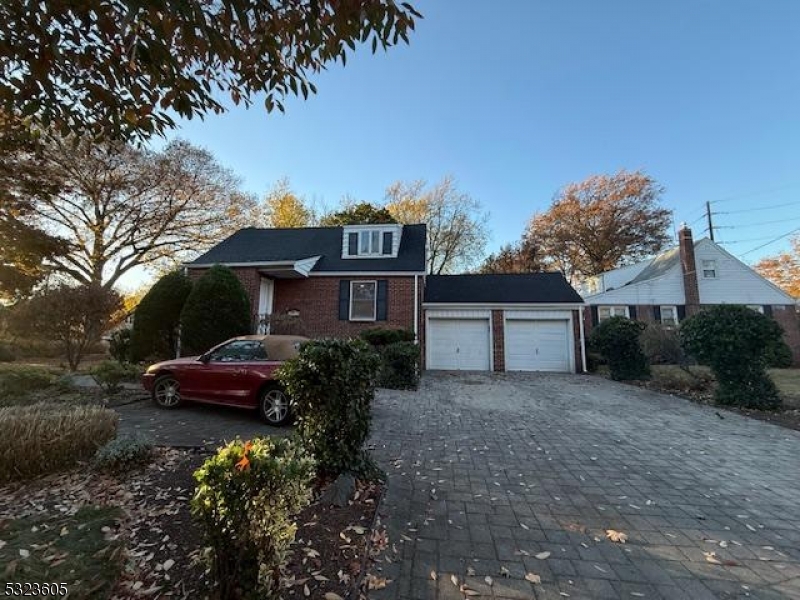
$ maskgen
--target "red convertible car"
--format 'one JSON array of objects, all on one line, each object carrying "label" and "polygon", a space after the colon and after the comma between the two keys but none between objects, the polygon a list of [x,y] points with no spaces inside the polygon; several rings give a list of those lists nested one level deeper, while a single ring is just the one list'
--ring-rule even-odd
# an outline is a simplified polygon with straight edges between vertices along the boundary
[{"label": "red convertible car", "polygon": [[180,358],[154,364],[148,368],[142,379],[144,387],[149,391],[156,405],[165,409],[174,409],[185,401],[192,401],[246,408],[258,409],[260,416],[270,425],[281,425],[288,421],[290,414],[290,400],[274,378],[274,372],[282,362],[297,355],[300,346],[307,338],[296,336],[272,335],[251,335],[231,339],[198,356]]}]

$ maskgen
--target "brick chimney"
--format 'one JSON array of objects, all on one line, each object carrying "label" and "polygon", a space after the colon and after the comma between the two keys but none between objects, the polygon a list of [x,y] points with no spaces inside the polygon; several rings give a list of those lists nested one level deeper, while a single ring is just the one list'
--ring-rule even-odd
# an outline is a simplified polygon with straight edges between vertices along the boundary
[{"label": "brick chimney", "polygon": [[686,315],[689,316],[699,311],[700,303],[698,281],[692,232],[687,225],[683,223],[678,233],[679,243],[679,250],[683,279],[686,308]]}]

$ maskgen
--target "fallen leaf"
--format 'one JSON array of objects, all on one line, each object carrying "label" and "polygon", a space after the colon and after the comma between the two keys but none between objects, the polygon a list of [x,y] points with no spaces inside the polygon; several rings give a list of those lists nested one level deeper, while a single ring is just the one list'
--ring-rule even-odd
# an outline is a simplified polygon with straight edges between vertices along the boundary
[{"label": "fallen leaf", "polygon": [[716,557],[715,553],[713,552],[704,552],[705,560],[710,563],[715,564],[722,564]]},{"label": "fallen leaf", "polygon": [[538,575],[530,572],[525,575],[525,579],[530,582],[534,584],[541,584],[541,577]]},{"label": "fallen leaf", "polygon": [[627,534],[611,529],[607,529],[606,534],[607,538],[614,542],[624,544],[627,540]]},{"label": "fallen leaf", "polygon": [[492,586],[493,584],[493,579],[492,577],[487,575],[484,579],[484,581],[488,584],[486,585]]},{"label": "fallen leaf", "polygon": [[476,574],[475,570],[472,566],[468,566],[467,569],[467,576],[473,576]]},{"label": "fallen leaf", "polygon": [[171,559],[167,559],[163,564],[163,568],[166,572],[167,571],[175,564],[175,561]]},{"label": "fallen leaf", "polygon": [[551,554],[549,551],[545,551],[539,553],[535,555],[535,559],[536,558],[540,560],[544,560],[548,558]]},{"label": "fallen leaf", "polygon": [[501,576],[505,577],[509,577],[510,576],[510,572],[509,571],[505,566],[501,566],[499,571]]},{"label": "fallen leaf", "polygon": [[451,575],[450,579],[453,584],[453,585],[457,586],[459,585],[458,578],[454,573],[453,575]]},{"label": "fallen leaf", "polygon": [[433,570],[430,572],[430,576],[432,580],[436,581],[438,578],[436,571]]},{"label": "fallen leaf", "polygon": [[326,592],[324,596],[324,600],[343,600],[343,598],[337,594],[333,592]]},{"label": "fallen leaf", "polygon": [[30,556],[30,552],[26,549],[20,549],[19,551],[19,555],[23,558],[27,558]]}]

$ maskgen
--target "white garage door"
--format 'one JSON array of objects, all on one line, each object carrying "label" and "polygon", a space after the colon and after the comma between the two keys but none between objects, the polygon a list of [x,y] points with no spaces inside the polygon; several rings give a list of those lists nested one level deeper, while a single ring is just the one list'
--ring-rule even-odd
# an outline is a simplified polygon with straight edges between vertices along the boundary
[{"label": "white garage door", "polygon": [[550,371],[563,372],[570,371],[569,348],[569,321],[563,320],[524,320],[510,319],[505,321],[505,363],[507,371]]},{"label": "white garage door", "polygon": [[490,370],[490,334],[489,319],[473,319],[433,318],[428,321],[427,340],[429,354],[428,369],[449,370]]}]

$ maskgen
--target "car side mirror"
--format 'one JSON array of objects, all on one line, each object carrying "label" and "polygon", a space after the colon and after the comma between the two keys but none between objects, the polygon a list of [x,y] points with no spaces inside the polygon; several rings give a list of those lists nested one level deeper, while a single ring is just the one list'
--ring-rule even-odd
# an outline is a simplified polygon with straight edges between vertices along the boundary
[{"label": "car side mirror", "polygon": [[199,361],[207,364],[211,359],[211,354],[209,353],[204,353],[206,354],[202,354],[199,358]]}]

